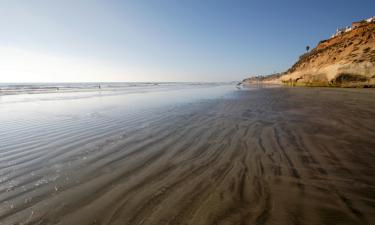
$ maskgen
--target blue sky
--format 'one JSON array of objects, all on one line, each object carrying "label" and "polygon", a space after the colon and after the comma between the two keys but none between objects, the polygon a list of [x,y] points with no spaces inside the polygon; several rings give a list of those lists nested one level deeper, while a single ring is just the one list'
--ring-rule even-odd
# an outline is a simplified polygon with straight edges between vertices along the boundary
[{"label": "blue sky", "polygon": [[318,41],[327,38],[339,27],[349,25],[353,21],[375,16],[375,1],[323,1],[319,0],[311,1],[296,0],[274,1],[208,1],[200,0],[178,1],[166,0],[132,1],[66,0],[62,1],[44,0],[0,0],[0,82],[24,82],[139,81],[235,81],[240,80],[252,74],[264,74],[285,70],[295,62],[299,55],[303,53],[306,45],[315,46]]}]

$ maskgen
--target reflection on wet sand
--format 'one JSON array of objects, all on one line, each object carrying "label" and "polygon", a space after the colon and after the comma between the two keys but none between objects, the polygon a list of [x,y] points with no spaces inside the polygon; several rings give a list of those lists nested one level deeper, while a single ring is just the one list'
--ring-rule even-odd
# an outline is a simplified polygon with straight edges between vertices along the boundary
[{"label": "reflection on wet sand", "polygon": [[[192,224],[197,225],[242,224],[371,224],[375,219],[375,152],[375,92],[363,90],[287,88],[264,88],[245,91],[233,91],[230,97],[213,99],[165,107],[161,109],[139,111],[135,113],[111,116],[105,113],[94,113],[84,117],[59,117],[52,122],[44,117],[39,117],[37,122],[8,120],[3,123],[1,131],[8,134],[1,137],[0,166],[0,221],[4,224],[147,224]],[[14,141],[8,137],[18,137]]]}]

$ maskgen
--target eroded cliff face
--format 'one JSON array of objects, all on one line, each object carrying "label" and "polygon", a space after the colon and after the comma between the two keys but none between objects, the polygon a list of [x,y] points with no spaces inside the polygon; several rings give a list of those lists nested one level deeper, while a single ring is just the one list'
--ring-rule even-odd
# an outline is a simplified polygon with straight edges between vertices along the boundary
[{"label": "eroded cliff face", "polygon": [[375,22],[369,22],[350,31],[319,43],[316,48],[301,56],[298,62],[293,65],[280,79],[284,84],[307,86],[341,86],[345,87],[356,86],[375,86]]}]

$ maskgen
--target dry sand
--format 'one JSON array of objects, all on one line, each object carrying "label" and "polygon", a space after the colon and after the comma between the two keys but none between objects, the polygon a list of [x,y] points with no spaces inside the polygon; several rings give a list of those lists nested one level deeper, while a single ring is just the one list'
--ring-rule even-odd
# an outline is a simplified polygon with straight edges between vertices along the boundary
[{"label": "dry sand", "polygon": [[49,127],[48,131],[41,137],[50,140],[50,144],[42,145],[34,139],[22,134],[24,126],[19,126],[20,137],[16,144],[1,145],[0,158],[0,224],[38,224],[95,225],[103,224],[156,225],[219,225],[272,224],[276,225],[321,224],[375,224],[375,91],[369,90],[286,88],[265,88],[247,91],[236,91],[231,97],[180,105],[159,113],[139,114],[125,123],[100,118],[95,121],[81,121],[87,129],[76,129],[74,122]]}]

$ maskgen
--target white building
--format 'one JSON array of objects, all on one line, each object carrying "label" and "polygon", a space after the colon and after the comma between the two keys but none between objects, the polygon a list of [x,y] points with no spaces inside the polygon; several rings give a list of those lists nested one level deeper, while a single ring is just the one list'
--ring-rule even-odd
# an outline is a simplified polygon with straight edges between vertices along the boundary
[{"label": "white building", "polygon": [[344,28],[339,28],[335,31],[337,32],[330,37],[333,38],[337,36],[341,35],[347,32],[349,32],[354,29],[360,26],[364,23],[368,23],[375,22],[375,16],[373,17],[372,17],[362,21],[363,22],[354,22],[353,21],[352,26],[348,26]]},{"label": "white building", "polygon": [[367,19],[366,18],[366,22],[370,23],[371,22],[375,21],[375,16]]}]

